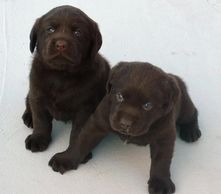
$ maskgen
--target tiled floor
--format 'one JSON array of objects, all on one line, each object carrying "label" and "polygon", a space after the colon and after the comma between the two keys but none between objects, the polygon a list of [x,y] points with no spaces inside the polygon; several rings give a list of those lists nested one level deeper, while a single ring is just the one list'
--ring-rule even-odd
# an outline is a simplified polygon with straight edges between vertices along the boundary
[{"label": "tiled floor", "polygon": [[33,154],[25,149],[24,140],[31,131],[22,124],[21,116],[24,109],[24,101],[28,88],[28,75],[30,67],[31,55],[29,51],[29,32],[36,18],[40,16],[53,7],[64,4],[69,4],[79,7],[98,23],[103,36],[103,44],[101,52],[113,65],[122,60],[130,61],[134,60],[147,61],[157,65],[167,71],[179,75],[186,81],[192,98],[199,110],[199,120],[203,135],[199,142],[193,144],[189,144],[177,139],[173,162],[171,168],[172,176],[177,188],[176,194],[221,194],[221,188],[221,97],[221,0],[113,0],[109,1],[99,0],[80,0],[76,1],[60,0],[0,0],[0,7],[0,151],[0,194],[7,194],[132,194],[142,194],[147,193],[147,183],[150,165],[149,148],[123,144],[117,137],[111,136],[105,139],[94,152],[94,158],[85,165],[80,166],[77,171],[71,171],[63,175],[54,172],[47,166],[48,160],[57,152],[62,151],[67,147],[70,130],[70,126],[59,122],[55,122],[52,143],[48,150],[42,153]]}]

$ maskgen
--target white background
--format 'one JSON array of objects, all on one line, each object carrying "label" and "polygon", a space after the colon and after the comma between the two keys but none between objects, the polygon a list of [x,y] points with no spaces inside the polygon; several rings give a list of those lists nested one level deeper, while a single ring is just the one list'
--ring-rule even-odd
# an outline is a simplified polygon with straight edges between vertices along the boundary
[{"label": "white background", "polygon": [[77,171],[71,171],[62,175],[54,172],[47,164],[50,158],[56,153],[62,151],[67,147],[70,131],[70,126],[59,122],[54,122],[53,142],[45,152],[39,153],[32,153],[24,148],[24,139],[32,132],[22,123],[21,116],[25,108],[24,101],[28,88],[28,76],[32,57],[29,51],[29,33],[36,18],[40,16],[55,6],[66,4],[73,5],[81,9],[98,23],[103,37],[103,45],[100,52],[109,60],[112,66],[122,60],[132,61],[134,60],[151,62],[167,71],[181,76],[188,86],[189,92],[199,111],[199,124],[203,135],[200,141],[190,145],[177,138],[173,162],[171,168],[172,178],[176,186],[176,194],[221,194],[221,188],[221,97],[221,0],[113,0],[109,1],[101,0],[81,0],[77,1],[53,0],[0,0],[0,7],[0,194],[7,194],[88,194],[147,194],[147,181],[149,176],[150,160],[148,147],[140,147],[133,145],[124,145],[116,136],[110,136],[103,141],[94,152],[94,158],[85,165],[81,165]]}]

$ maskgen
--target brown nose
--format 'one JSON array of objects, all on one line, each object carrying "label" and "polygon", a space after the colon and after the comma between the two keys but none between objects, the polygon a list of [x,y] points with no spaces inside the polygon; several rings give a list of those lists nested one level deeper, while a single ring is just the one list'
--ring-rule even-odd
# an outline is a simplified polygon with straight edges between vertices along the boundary
[{"label": "brown nose", "polygon": [[61,52],[64,51],[67,47],[67,42],[64,40],[57,40],[55,44],[56,49]]},{"label": "brown nose", "polygon": [[132,124],[132,121],[124,118],[121,118],[120,123],[121,128],[124,130],[129,130]]}]

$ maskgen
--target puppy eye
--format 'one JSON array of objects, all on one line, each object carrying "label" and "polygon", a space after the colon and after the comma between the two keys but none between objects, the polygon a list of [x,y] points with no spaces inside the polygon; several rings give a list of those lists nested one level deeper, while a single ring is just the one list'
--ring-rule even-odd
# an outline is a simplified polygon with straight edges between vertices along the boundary
[{"label": "puppy eye", "polygon": [[142,106],[145,111],[147,111],[151,110],[153,106],[151,102],[148,102],[146,103]]},{"label": "puppy eye", "polygon": [[123,102],[124,100],[124,99],[121,93],[117,93],[116,96],[117,101],[119,102]]},{"label": "puppy eye", "polygon": [[81,35],[81,31],[78,29],[73,32],[76,37],[82,36]]},{"label": "puppy eye", "polygon": [[50,25],[47,29],[47,32],[50,33],[54,33],[55,32],[55,28],[51,26]]}]

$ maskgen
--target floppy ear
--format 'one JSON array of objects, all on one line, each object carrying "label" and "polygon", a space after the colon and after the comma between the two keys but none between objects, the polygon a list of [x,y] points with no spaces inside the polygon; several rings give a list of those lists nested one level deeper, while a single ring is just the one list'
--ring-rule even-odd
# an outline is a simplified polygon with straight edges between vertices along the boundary
[{"label": "floppy ear", "polygon": [[106,92],[109,93],[110,93],[111,89],[113,89],[114,80],[118,81],[116,80],[120,79],[119,74],[121,73],[119,73],[122,69],[123,65],[124,67],[123,62],[120,62],[120,63],[113,67],[110,72],[109,75],[109,77],[106,84]]},{"label": "floppy ear", "polygon": [[106,93],[110,93],[110,92],[112,88],[112,84],[113,74],[114,68],[112,68],[109,74],[109,75],[106,85]]},{"label": "floppy ear", "polygon": [[163,89],[164,95],[163,93],[164,98],[164,102],[163,107],[164,108],[166,113],[170,112],[172,109],[177,100],[179,93],[178,85],[177,84],[175,80],[175,79],[168,75],[166,79],[160,83],[163,85]]},{"label": "floppy ear", "polygon": [[102,37],[98,26],[96,22],[93,21],[92,39],[91,46],[90,57],[93,59],[96,55],[101,47],[102,43]]},{"label": "floppy ear", "polygon": [[35,24],[34,24],[30,33],[30,46],[29,44],[30,48],[31,53],[33,53],[37,42],[37,32],[39,28],[39,20],[41,19],[37,19],[35,22]]}]

